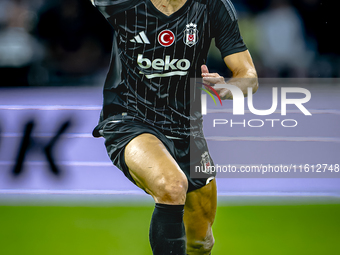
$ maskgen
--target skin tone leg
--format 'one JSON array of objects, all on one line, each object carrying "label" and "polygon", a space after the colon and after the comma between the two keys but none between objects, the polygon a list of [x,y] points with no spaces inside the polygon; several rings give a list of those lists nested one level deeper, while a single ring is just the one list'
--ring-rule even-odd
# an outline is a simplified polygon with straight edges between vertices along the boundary
[{"label": "skin tone leg", "polygon": [[186,194],[188,186],[187,178],[161,141],[153,135],[149,134],[142,134],[132,140],[125,148],[125,161],[129,169],[130,173],[137,185],[151,195],[157,203],[177,205],[184,205],[186,198]]},{"label": "skin tone leg", "polygon": [[197,190],[188,193],[185,205],[184,214],[184,222],[186,230],[187,240],[187,255],[209,255],[214,244],[214,240],[211,227],[214,221],[216,212],[217,204],[217,196],[216,181],[215,179],[207,185]]},{"label": "skin tone leg", "polygon": [[187,253],[190,255],[201,255],[210,254],[214,241],[211,229],[215,216],[217,200],[216,181],[214,180],[204,187],[186,194],[188,185],[186,177],[176,162],[159,139],[150,134],[142,134],[131,141],[125,148],[125,161],[131,174],[138,186],[150,194],[154,199],[156,203],[171,204],[176,205],[185,204],[184,222],[186,230],[187,240]]}]

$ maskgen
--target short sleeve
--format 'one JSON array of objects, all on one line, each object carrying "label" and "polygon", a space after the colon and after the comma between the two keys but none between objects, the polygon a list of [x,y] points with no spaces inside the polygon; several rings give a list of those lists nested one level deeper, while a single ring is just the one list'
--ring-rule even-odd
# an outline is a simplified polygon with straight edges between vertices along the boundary
[{"label": "short sleeve", "polygon": [[92,4],[104,15],[104,17],[108,19],[110,17],[125,10],[130,8],[138,3],[138,0],[91,0]]},{"label": "short sleeve", "polygon": [[220,51],[223,58],[229,55],[247,50],[247,48],[242,38],[239,30],[237,14],[235,9],[233,5],[230,0],[211,0],[210,6],[210,10],[212,30],[213,37],[215,37],[215,42],[216,46]]}]

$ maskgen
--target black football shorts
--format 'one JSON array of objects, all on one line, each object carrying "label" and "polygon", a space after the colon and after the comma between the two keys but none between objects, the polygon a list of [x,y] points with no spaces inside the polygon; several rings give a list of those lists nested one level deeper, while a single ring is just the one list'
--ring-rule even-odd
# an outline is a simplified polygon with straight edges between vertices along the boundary
[{"label": "black football shorts", "polygon": [[131,140],[140,135],[146,133],[154,135],[161,141],[178,164],[188,179],[188,192],[201,188],[215,178],[215,174],[213,173],[204,175],[203,178],[191,178],[190,174],[190,170],[194,171],[194,167],[202,165],[202,160],[208,161],[211,166],[213,162],[208,151],[206,140],[202,137],[189,139],[190,137],[185,138],[173,137],[164,135],[159,129],[154,127],[151,125],[126,116],[117,115],[109,118],[101,128],[99,132],[105,139],[105,145],[109,156],[114,165],[120,169],[129,180],[136,184],[129,172],[128,168],[125,162],[124,155],[124,151],[126,146]]}]

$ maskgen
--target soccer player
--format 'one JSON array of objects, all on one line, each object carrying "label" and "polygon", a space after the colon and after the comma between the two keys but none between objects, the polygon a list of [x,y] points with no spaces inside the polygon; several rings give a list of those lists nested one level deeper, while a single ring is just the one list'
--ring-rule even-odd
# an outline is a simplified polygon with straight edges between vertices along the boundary
[{"label": "soccer player", "polygon": [[[150,226],[149,237],[153,254],[160,255],[211,254],[214,240],[211,228],[215,218],[217,193],[214,174],[208,174],[203,178],[191,178],[189,169],[196,165],[208,166],[213,164],[203,135],[200,97],[202,84],[198,82],[191,83],[190,78],[203,78],[204,83],[211,85],[225,82],[223,78],[215,73],[210,73],[205,63],[212,37],[216,39],[216,45],[220,50],[225,63],[232,72],[233,76],[228,82],[241,88],[245,94],[248,87],[252,87],[254,93],[257,88],[257,76],[252,60],[239,32],[236,12],[230,0],[92,0],[93,5],[96,6],[115,30],[111,64],[104,88],[104,101],[99,123],[93,133],[95,137],[104,137],[107,150],[112,161],[125,175],[128,179],[153,197],[155,204]],[[222,99],[232,98],[230,91],[226,88],[217,90]]]}]

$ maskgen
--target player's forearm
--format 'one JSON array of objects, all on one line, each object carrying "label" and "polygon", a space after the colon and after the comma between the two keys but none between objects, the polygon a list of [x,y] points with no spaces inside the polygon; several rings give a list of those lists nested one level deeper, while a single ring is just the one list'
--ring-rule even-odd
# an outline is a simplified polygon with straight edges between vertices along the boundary
[{"label": "player's forearm", "polygon": [[[257,75],[256,70],[252,69],[249,69],[242,72],[236,73],[234,73],[231,79],[227,81],[227,85],[228,84],[236,86],[241,89],[241,90],[246,97],[248,94],[248,88],[252,88],[252,92],[253,94],[257,91],[258,87],[258,79]],[[228,98],[232,99],[232,94],[228,93],[227,99]]]},{"label": "player's forearm", "polygon": [[[241,89],[241,90],[246,97],[248,94],[248,87],[252,88],[252,93],[256,92],[258,88],[258,84],[257,73],[249,51],[245,51],[230,55],[225,57],[224,60],[225,63],[232,72],[232,78],[226,83],[236,86]],[[229,90],[226,94],[225,99],[232,99],[233,97],[232,93]]]}]

